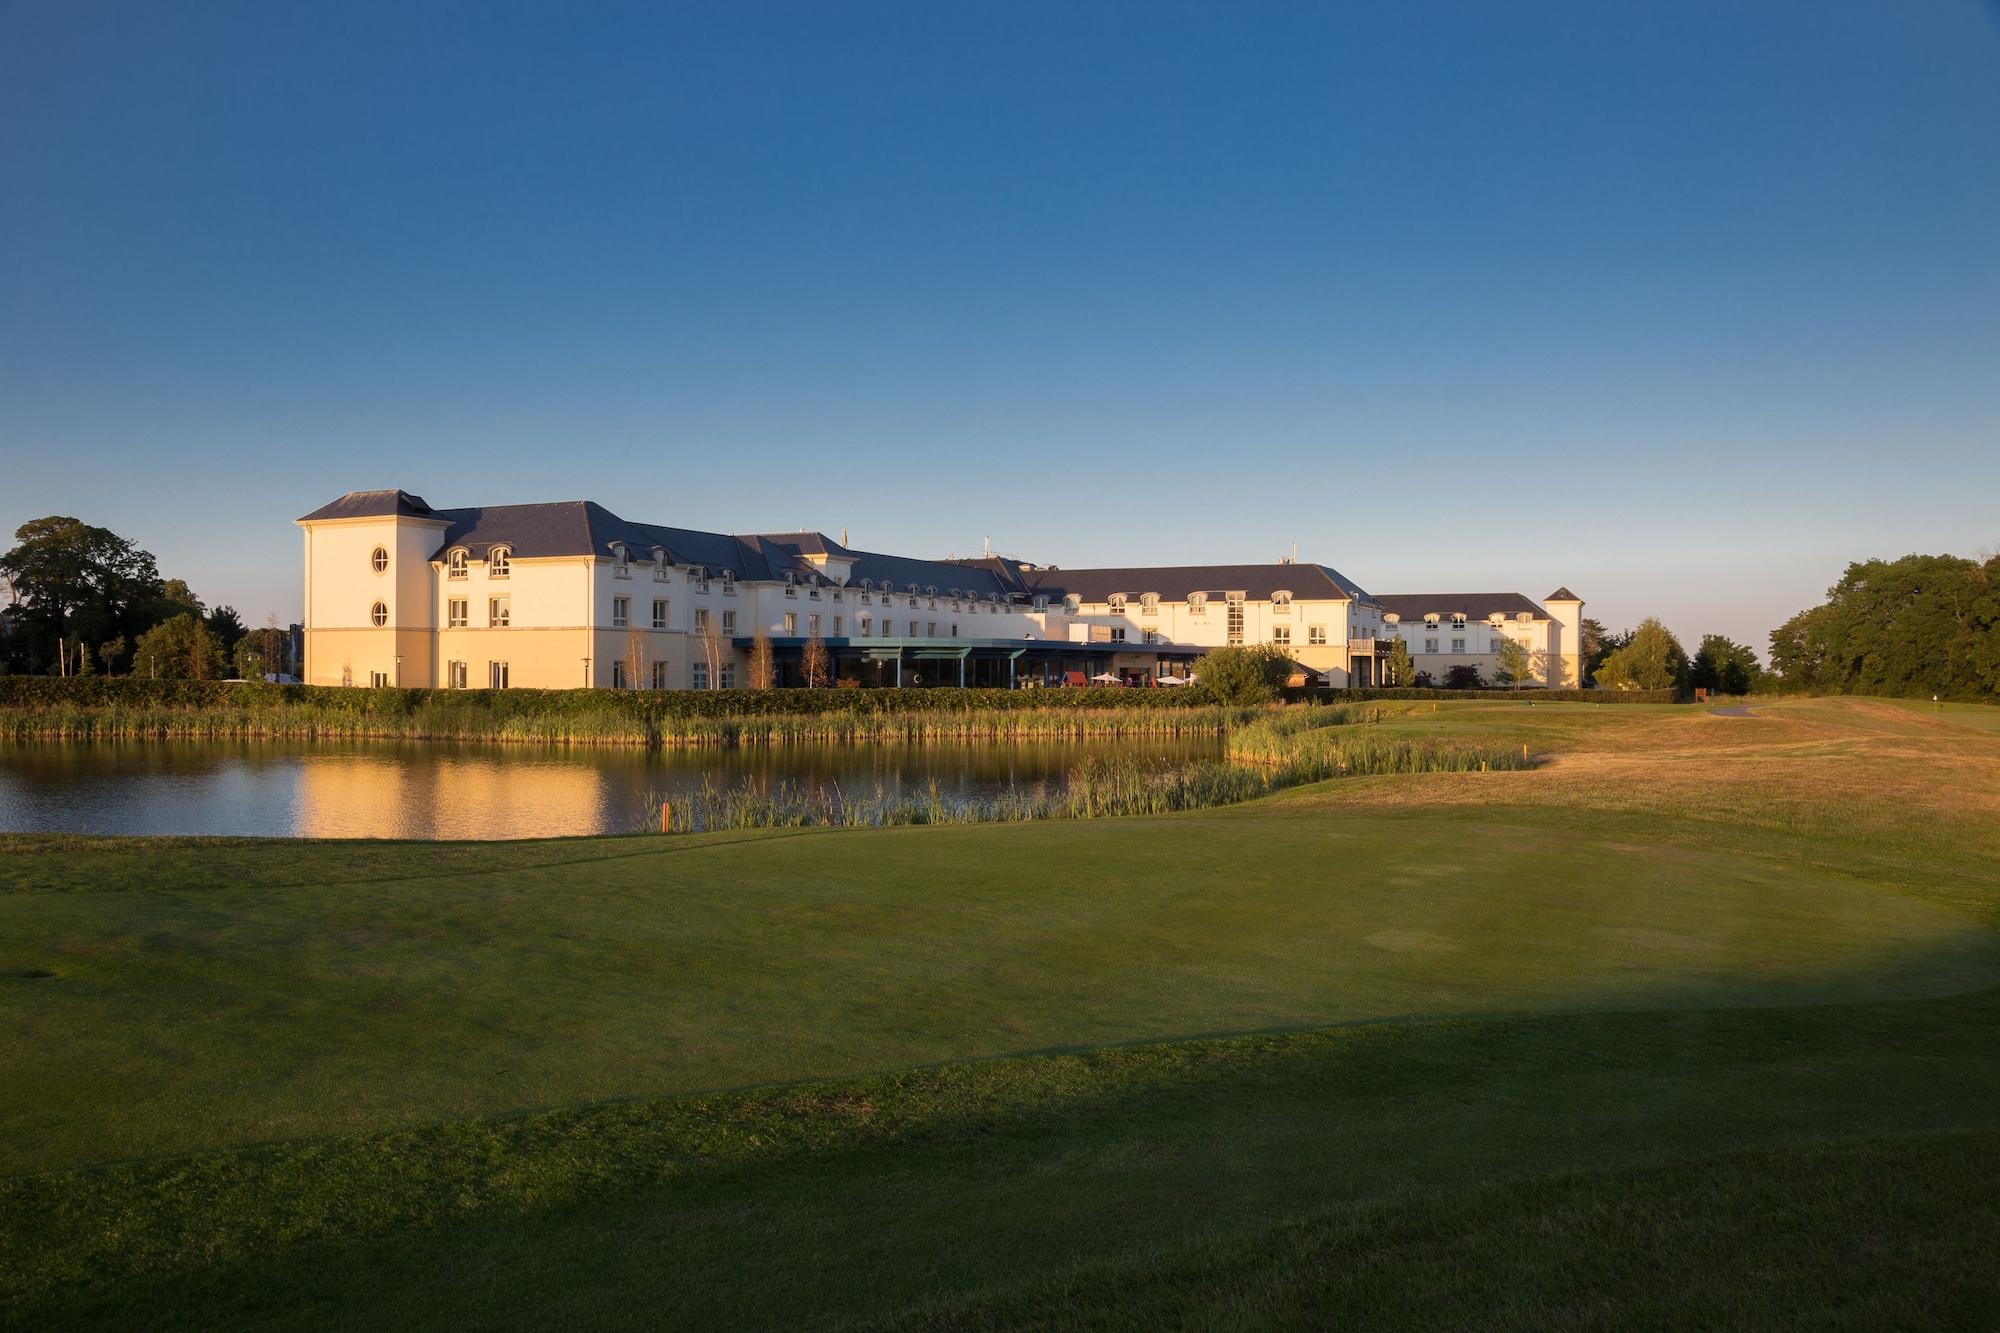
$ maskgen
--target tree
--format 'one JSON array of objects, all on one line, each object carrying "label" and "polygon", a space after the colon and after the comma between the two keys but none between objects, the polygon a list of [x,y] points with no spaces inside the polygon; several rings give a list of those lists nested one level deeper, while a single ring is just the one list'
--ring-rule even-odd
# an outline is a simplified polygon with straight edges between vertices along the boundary
[{"label": "tree", "polygon": [[1608,654],[1595,676],[1600,688],[1657,690],[1680,688],[1686,679],[1688,660],[1678,641],[1658,618],[1648,617],[1631,632],[1626,643]]},{"label": "tree", "polygon": [[210,610],[203,619],[211,633],[215,635],[226,658],[232,658],[236,645],[248,630],[233,606],[221,605]]},{"label": "tree", "polygon": [[1926,697],[1934,694],[1985,697],[2000,691],[2000,555],[1974,560],[1951,556],[1908,555],[1892,561],[1876,560],[1851,564],[1822,605],[1802,611],[1771,634],[1771,662],[1788,689]]},{"label": "tree", "polygon": [[162,679],[213,679],[219,675],[223,659],[218,641],[197,616],[184,612],[156,626],[140,637],[134,654],[133,671],[134,676]]},{"label": "tree", "polygon": [[1481,689],[1486,686],[1476,666],[1468,663],[1453,664],[1447,669],[1444,681],[1444,688],[1457,690],[1470,689]]},{"label": "tree", "polygon": [[627,631],[620,660],[625,688],[635,690],[642,688],[646,665],[644,637],[640,629],[635,626]]},{"label": "tree", "polygon": [[772,688],[775,683],[776,671],[774,652],[768,633],[760,627],[753,636],[748,667],[750,688],[759,690]]},{"label": "tree", "polygon": [[1753,650],[1745,645],[1738,644],[1719,634],[1705,635],[1689,669],[1688,683],[1691,688],[1705,688],[1716,693],[1736,695],[1748,694],[1759,682],[1763,670]]},{"label": "tree", "polygon": [[801,667],[805,685],[809,688],[817,688],[828,684],[830,666],[827,650],[819,635],[815,632],[809,636],[802,648]]},{"label": "tree", "polygon": [[1608,654],[1623,644],[1614,639],[1602,623],[1593,618],[1587,617],[1580,620],[1578,651],[1580,660],[1581,680],[1586,682],[1592,679],[1597,668]]},{"label": "tree", "polygon": [[1392,639],[1390,652],[1383,664],[1386,684],[1401,686],[1412,685],[1416,674],[1412,658],[1405,642],[1400,636]]},{"label": "tree", "polygon": [[1414,688],[1429,689],[1436,688],[1435,679],[1430,671],[1421,670],[1414,673],[1411,683]]},{"label": "tree", "polygon": [[1227,705],[1244,706],[1270,702],[1286,684],[1296,667],[1286,653],[1275,645],[1236,646],[1215,649],[1199,660],[1196,673],[1199,685],[1204,688],[1219,702]]},{"label": "tree", "polygon": [[102,643],[97,651],[106,676],[115,674],[117,661],[126,655],[129,647],[128,641],[122,634]]},{"label": "tree", "polygon": [[234,665],[238,676],[246,680],[261,680],[265,675],[282,673],[288,664],[289,636],[282,630],[273,625],[247,632],[236,644],[234,652]]},{"label": "tree", "polygon": [[76,640],[100,644],[122,633],[135,634],[156,622],[146,613],[161,584],[153,556],[116,534],[68,516],[51,516],[24,523],[15,533],[17,545],[0,557],[0,568],[21,604],[13,611],[14,630],[8,637],[8,654],[20,666],[43,671],[56,662],[59,647],[66,658],[74,659]]},{"label": "tree", "polygon": [[722,671],[727,649],[720,630],[710,616],[704,619],[697,631],[698,646],[706,666],[709,689],[721,689]]},{"label": "tree", "polygon": [[1522,644],[1510,637],[1502,637],[1496,653],[1495,682],[1502,686],[1513,686],[1532,678],[1529,652]]}]

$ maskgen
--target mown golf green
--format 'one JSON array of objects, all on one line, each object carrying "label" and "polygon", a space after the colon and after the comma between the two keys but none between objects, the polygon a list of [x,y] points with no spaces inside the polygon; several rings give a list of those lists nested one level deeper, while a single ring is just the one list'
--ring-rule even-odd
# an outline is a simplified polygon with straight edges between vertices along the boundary
[{"label": "mown golf green", "polygon": [[0,839],[0,1301],[17,1325],[1119,1325],[1326,1323],[1617,1326],[1979,1324],[2000,1295],[2000,808],[2000,737],[1957,716],[1864,701],[1796,701],[1723,717],[1697,708],[1444,703],[1380,725],[1527,744],[1550,760],[1532,771],[1347,778],[1229,809],[1137,820],[470,845]]}]

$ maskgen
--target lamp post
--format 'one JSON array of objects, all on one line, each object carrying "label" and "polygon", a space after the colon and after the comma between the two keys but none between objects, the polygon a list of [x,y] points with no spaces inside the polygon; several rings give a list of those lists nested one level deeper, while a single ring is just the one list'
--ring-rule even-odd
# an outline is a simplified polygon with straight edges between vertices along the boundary
[{"label": "lamp post", "polygon": [[583,684],[587,689],[591,684],[591,658],[587,656],[582,658],[583,670]]},{"label": "lamp post", "polygon": [[403,656],[399,654],[394,658],[395,666],[395,683],[397,688],[401,687],[400,677],[403,660]]}]

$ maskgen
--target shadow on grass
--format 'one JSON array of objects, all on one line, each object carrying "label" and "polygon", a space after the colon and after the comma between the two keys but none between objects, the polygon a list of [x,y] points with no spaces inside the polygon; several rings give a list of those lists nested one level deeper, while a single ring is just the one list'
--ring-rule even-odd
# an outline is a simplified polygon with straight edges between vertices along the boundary
[{"label": "shadow on grass", "polygon": [[753,1093],[588,1107],[521,1119],[262,1147],[0,1181],[0,1294],[14,1326],[458,1323],[513,1327],[554,1323],[821,1324],[943,1303],[1087,1264],[1143,1264],[1182,1247],[1252,1236],[1290,1218],[1569,1173],[1659,1166],[1754,1147],[2000,1125],[2000,990],[1955,998],[1813,1008],[1576,1015],[1378,1025],[1015,1059]]}]

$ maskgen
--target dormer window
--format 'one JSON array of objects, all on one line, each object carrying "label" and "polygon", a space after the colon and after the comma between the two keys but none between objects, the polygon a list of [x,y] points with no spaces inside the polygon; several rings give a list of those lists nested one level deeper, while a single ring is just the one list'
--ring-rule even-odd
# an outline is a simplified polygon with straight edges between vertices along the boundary
[{"label": "dormer window", "polygon": [[734,596],[736,592],[736,576],[732,570],[724,569],[721,573],[722,592],[726,595]]},{"label": "dormer window", "polygon": [[706,593],[710,591],[710,578],[705,566],[699,565],[689,567],[689,577],[695,591],[701,593]]},{"label": "dormer window", "polygon": [[783,576],[784,591],[784,597],[793,598],[797,597],[796,576],[793,572],[786,572]]},{"label": "dormer window", "polygon": [[504,546],[496,546],[489,551],[488,562],[488,577],[496,579],[509,577],[511,572],[511,549]]},{"label": "dormer window", "polygon": [[669,576],[669,566],[667,553],[664,548],[656,546],[651,548],[650,555],[651,559],[654,564],[654,581],[666,581]]},{"label": "dormer window", "polygon": [[1159,595],[1153,591],[1141,594],[1141,617],[1153,617],[1157,615],[1159,602]]},{"label": "dormer window", "polygon": [[614,576],[620,578],[630,578],[630,552],[629,547],[622,543],[614,543],[612,547],[614,562]]},{"label": "dormer window", "polygon": [[1080,611],[1081,599],[1078,594],[1069,594],[1064,597],[1064,608],[1067,613],[1073,615]]},{"label": "dormer window", "polygon": [[1517,614],[1517,621],[1523,625],[1532,623],[1533,617],[1533,613],[1526,611],[1522,611]]},{"label": "dormer window", "polygon": [[1272,593],[1271,599],[1272,613],[1276,615],[1288,615],[1292,597],[1291,592],[1286,590],[1277,590]]},{"label": "dormer window", "polygon": [[1126,596],[1120,592],[1108,595],[1107,604],[1109,612],[1114,615],[1124,615],[1126,610]]},{"label": "dormer window", "polygon": [[907,585],[908,605],[911,609],[917,607],[918,603],[917,597],[918,591],[918,585],[913,582]]},{"label": "dormer window", "polygon": [[1037,595],[1032,600],[1032,610],[1037,613],[1045,613],[1048,609],[1048,598],[1044,595]]},{"label": "dormer window", "polygon": [[1434,629],[1438,627],[1440,620],[1439,614],[1435,613],[1427,613],[1424,618],[1425,622],[1427,628]]},{"label": "dormer window", "polygon": [[1461,629],[1465,628],[1466,622],[1466,616],[1462,613],[1454,613],[1451,618],[1452,629]]},{"label": "dormer window", "polygon": [[1189,593],[1187,600],[1187,607],[1189,614],[1197,616],[1205,615],[1207,596],[1205,592],[1198,591]]},{"label": "dormer window", "polygon": [[449,579],[460,580],[467,578],[468,571],[467,562],[467,551],[463,548],[454,548],[447,554],[447,575]]}]

